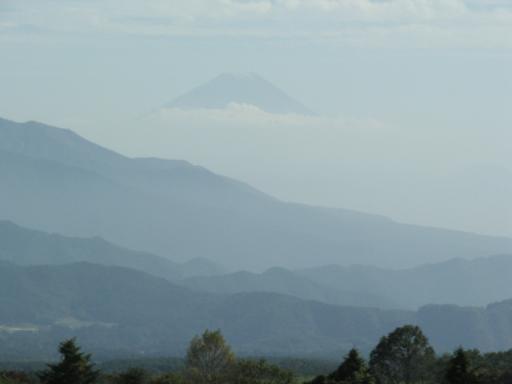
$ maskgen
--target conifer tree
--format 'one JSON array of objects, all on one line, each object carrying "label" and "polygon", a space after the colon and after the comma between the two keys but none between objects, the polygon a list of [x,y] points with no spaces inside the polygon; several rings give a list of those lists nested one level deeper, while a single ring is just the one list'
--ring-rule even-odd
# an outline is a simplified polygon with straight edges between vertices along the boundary
[{"label": "conifer tree", "polygon": [[470,363],[466,353],[461,347],[455,351],[453,356],[448,363],[448,366],[445,375],[445,379],[447,383],[452,384],[471,384],[476,382],[476,378],[470,368]]},{"label": "conifer tree", "polygon": [[61,343],[59,347],[59,352],[61,356],[60,362],[56,364],[49,364],[47,369],[38,376],[43,384],[93,384],[98,381],[99,371],[95,370],[93,365],[90,361],[90,355],[84,354],[76,344],[74,339],[70,339]]},{"label": "conifer tree", "polygon": [[373,383],[373,379],[365,362],[356,349],[352,349],[338,368],[328,376],[328,382],[358,384],[369,384]]}]

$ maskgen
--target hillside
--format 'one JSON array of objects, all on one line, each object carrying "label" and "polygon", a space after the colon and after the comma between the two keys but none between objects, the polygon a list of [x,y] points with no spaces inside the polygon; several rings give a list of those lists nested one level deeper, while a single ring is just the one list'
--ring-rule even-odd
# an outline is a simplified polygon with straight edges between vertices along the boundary
[{"label": "hillside", "polygon": [[460,232],[401,224],[382,217],[345,210],[321,208],[281,202],[242,183],[215,174],[182,161],[151,159],[131,159],[98,146],[69,131],[34,123],[17,123],[0,119],[0,219],[10,220],[24,226],[71,236],[90,237],[98,236],[127,248],[142,250],[181,261],[197,258],[207,258],[233,269],[264,269],[274,266],[293,268],[311,267],[324,264],[370,264],[389,267],[413,266],[424,263],[442,261],[455,257],[472,258],[492,254],[512,252],[512,240]]},{"label": "hillside", "polygon": [[7,221],[0,221],[0,260],[9,262],[19,265],[43,265],[64,264],[76,262],[87,262],[106,265],[119,266],[135,269],[171,280],[179,280],[187,277],[220,273],[223,268],[205,259],[195,259],[185,263],[174,262],[169,259],[144,252],[134,251],[111,244],[99,237],[87,238],[67,237],[23,228]]},{"label": "hillside", "polygon": [[255,273],[242,271],[226,274],[218,274],[214,276],[198,276],[190,277],[180,282],[180,284],[192,289],[215,293],[233,294],[238,293],[261,292],[271,292],[293,296],[307,300],[312,300],[337,305],[382,308],[397,308],[401,305],[394,302],[391,298],[379,295],[380,292],[368,293],[369,289],[357,291],[349,287],[345,290],[337,289],[336,287],[328,286],[319,281],[313,281],[297,273],[281,268],[272,268],[262,273]]},{"label": "hillside", "polygon": [[454,304],[472,306],[484,306],[491,302],[506,300],[512,297],[512,288],[509,283],[512,272],[512,254],[479,258],[472,260],[454,259],[439,263],[434,263],[408,269],[392,270],[371,267],[357,266],[345,267],[333,265],[296,271],[300,276],[318,284],[337,290],[344,290],[349,289],[370,294],[379,294],[385,297],[393,298],[398,306],[404,308],[416,308],[428,304]]},{"label": "hillside", "polygon": [[413,268],[395,270],[361,266],[344,266],[333,265],[293,271],[281,268],[273,268],[261,273],[255,273],[243,271],[212,276],[197,276],[188,278],[179,283],[189,288],[218,293],[273,292],[295,296],[303,299],[314,300],[337,305],[350,305],[364,307],[415,309],[430,304],[453,304],[471,306],[482,306],[492,302],[505,300],[512,297],[512,286],[508,283],[512,272],[512,255],[498,255],[471,260],[455,259],[444,262],[425,265]]},{"label": "hillside", "polygon": [[286,356],[338,356],[354,345],[366,352],[371,349],[381,336],[397,326],[408,323],[415,323],[421,325],[439,353],[461,345],[486,351],[512,348],[512,338],[508,325],[512,322],[511,300],[486,307],[428,306],[416,312],[335,306],[271,293],[249,293],[230,295],[219,295],[194,292],[144,273],[119,267],[109,267],[85,263],[60,266],[42,266],[20,267],[0,262],[0,357],[5,360],[28,359],[42,359],[54,354],[56,342],[66,337],[77,336],[81,345],[99,356],[135,356],[182,355],[191,336],[207,328],[221,328],[239,354]]},{"label": "hillside", "polygon": [[[150,275],[128,269],[84,263],[60,266],[42,266],[20,267],[3,263],[0,268],[0,357],[7,359],[42,357],[53,352],[56,343],[64,337],[77,336],[88,349],[110,356],[135,355],[182,354],[192,336],[206,328],[221,328],[238,352],[256,355],[308,355],[343,349],[354,341],[366,348],[383,333],[403,321],[405,312],[393,311],[383,312],[372,309],[343,308],[271,293],[252,293],[233,295],[215,295],[191,291]],[[38,351],[29,346],[39,344]]]}]

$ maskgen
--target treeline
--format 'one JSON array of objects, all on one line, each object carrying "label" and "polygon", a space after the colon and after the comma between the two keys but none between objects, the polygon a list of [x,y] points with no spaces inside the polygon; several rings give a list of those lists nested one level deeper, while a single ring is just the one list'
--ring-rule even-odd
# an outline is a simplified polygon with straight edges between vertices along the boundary
[{"label": "treeline", "polygon": [[37,373],[28,373],[13,371],[0,372],[0,384],[417,384],[512,384],[512,351],[496,353],[481,354],[478,350],[465,350],[460,348],[450,354],[437,356],[419,327],[409,325],[398,328],[382,338],[370,354],[367,361],[355,348],[351,350],[335,370],[312,378],[299,377],[295,373],[264,360],[244,359],[237,358],[219,331],[206,331],[200,336],[195,337],[190,343],[184,363],[179,369],[167,372],[150,372],[141,368],[130,367],[121,372],[114,373],[102,372],[91,361],[91,356],[82,352],[73,338],[65,341],[59,345],[60,361]]}]

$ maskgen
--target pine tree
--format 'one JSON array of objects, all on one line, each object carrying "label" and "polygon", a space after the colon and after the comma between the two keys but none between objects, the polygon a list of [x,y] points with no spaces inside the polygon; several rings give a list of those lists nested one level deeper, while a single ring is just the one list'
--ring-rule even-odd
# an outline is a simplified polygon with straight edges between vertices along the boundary
[{"label": "pine tree", "polygon": [[48,369],[39,375],[40,379],[43,384],[93,384],[98,381],[99,371],[95,370],[93,365],[90,361],[90,355],[83,354],[73,338],[60,343],[59,352],[61,355],[61,361],[56,364],[49,364]]},{"label": "pine tree", "polygon": [[328,382],[362,384],[369,384],[373,383],[373,379],[365,362],[360,356],[356,349],[352,349],[338,368],[328,376]]},{"label": "pine tree", "polygon": [[466,353],[461,347],[455,351],[453,356],[448,363],[448,366],[445,375],[445,379],[447,383],[452,384],[471,384],[476,382],[476,377],[472,372],[470,368],[470,363]]}]

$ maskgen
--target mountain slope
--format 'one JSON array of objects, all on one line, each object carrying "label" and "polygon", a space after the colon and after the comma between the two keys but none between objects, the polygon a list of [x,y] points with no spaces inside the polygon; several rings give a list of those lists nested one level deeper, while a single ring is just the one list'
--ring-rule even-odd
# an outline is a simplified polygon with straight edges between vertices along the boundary
[{"label": "mountain slope", "polygon": [[0,260],[19,265],[41,265],[66,264],[76,262],[86,262],[132,268],[171,280],[179,280],[187,277],[220,273],[222,269],[213,263],[203,260],[196,259],[184,264],[177,263],[165,258],[148,253],[129,250],[109,243],[101,238],[74,238],[22,228],[8,221],[0,221]]},{"label": "mountain slope", "polygon": [[414,268],[398,270],[389,270],[371,267],[358,266],[344,267],[332,265],[296,271],[301,276],[313,282],[338,290],[344,290],[349,289],[370,294],[377,294],[393,298],[400,308],[415,308],[428,304],[453,304],[473,306],[481,306],[493,302],[505,300],[512,297],[512,288],[509,282],[512,271],[512,255],[497,255],[490,257],[478,258],[474,260],[453,259],[445,262],[425,265]]},{"label": "mountain slope", "polygon": [[227,294],[257,292],[271,292],[293,296],[307,300],[312,300],[337,305],[344,305],[362,307],[387,308],[396,308],[400,307],[392,299],[382,296],[377,293],[360,292],[351,290],[340,290],[324,285],[320,282],[314,282],[294,272],[281,268],[273,268],[261,273],[253,273],[244,271],[213,276],[196,276],[185,279],[179,283],[191,289],[210,292]]},{"label": "mountain slope", "polygon": [[196,109],[222,109],[226,107],[231,103],[246,104],[254,106],[269,113],[286,114],[290,113],[306,115],[312,115],[311,111],[299,102],[295,100],[266,80],[255,74],[242,74],[240,75],[225,73],[179,97],[166,105],[167,108]]},{"label": "mountain slope", "polygon": [[350,305],[365,307],[415,309],[430,304],[454,304],[468,306],[482,306],[492,302],[502,301],[512,297],[512,287],[509,282],[512,274],[512,255],[497,255],[473,260],[453,259],[442,263],[430,264],[408,269],[394,270],[360,266],[345,267],[333,265],[293,271],[280,268],[273,268],[262,273],[238,272],[213,276],[197,276],[186,279],[179,283],[190,288],[219,293],[273,292],[295,296],[304,299],[314,300],[337,305]]},{"label": "mountain slope", "polygon": [[278,201],[244,184],[183,162],[152,159],[130,159],[93,144],[68,131],[33,123],[22,124],[0,119],[0,218],[13,221],[23,226],[74,236],[89,237],[99,236],[128,248],[143,250],[182,261],[194,258],[207,258],[235,269],[265,269],[271,266],[282,266],[292,268],[308,267],[321,264],[372,264],[382,266],[413,266],[421,263],[441,261],[456,257],[472,258],[492,254],[512,252],[512,240],[438,229],[400,224],[382,217],[345,210],[312,207]]},{"label": "mountain slope", "polygon": [[50,352],[62,337],[77,335],[82,343],[90,349],[111,354],[182,354],[190,338],[206,328],[221,328],[237,350],[242,353],[287,355],[321,353],[339,349],[355,340],[362,346],[374,341],[381,334],[407,318],[407,312],[335,307],[270,293],[251,293],[228,296],[194,292],[174,285],[166,280],[132,270],[84,263],[68,265],[19,267],[0,263],[0,356],[15,358],[13,351],[27,346],[21,355],[27,359],[42,351],[30,350],[29,346],[36,342],[46,354]]},{"label": "mountain slope", "polygon": [[450,350],[460,345],[485,351],[511,348],[512,300],[483,307],[429,306],[415,312],[335,306],[269,293],[247,293],[231,295],[218,295],[195,292],[175,285],[165,280],[134,270],[83,263],[60,266],[41,266],[21,267],[0,262],[0,358],[5,359],[44,359],[54,355],[56,345],[62,338],[77,336],[80,344],[99,356],[182,355],[191,337],[207,328],[213,329],[220,328],[238,353],[257,355],[313,356],[338,357],[354,345],[367,353],[381,336],[398,326],[409,323],[420,324],[439,352]]}]

